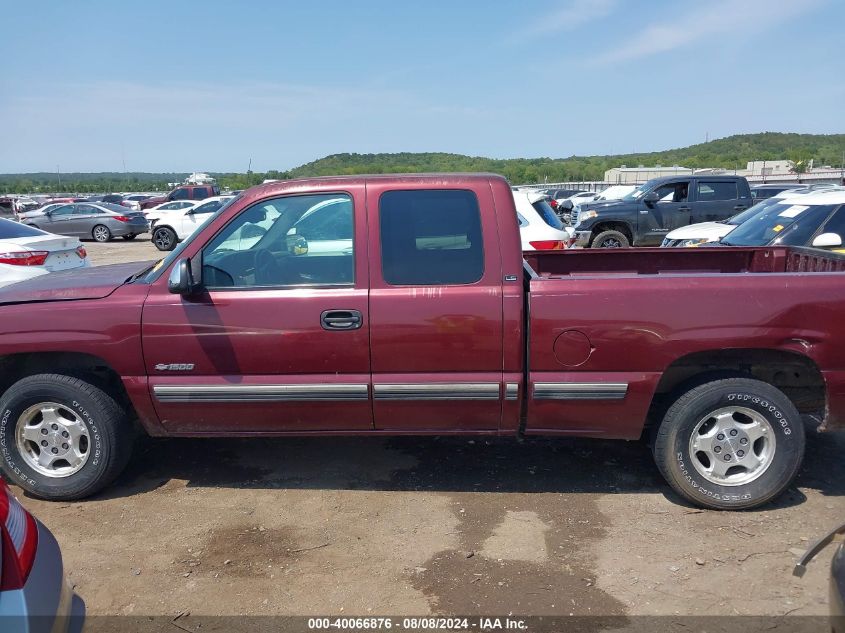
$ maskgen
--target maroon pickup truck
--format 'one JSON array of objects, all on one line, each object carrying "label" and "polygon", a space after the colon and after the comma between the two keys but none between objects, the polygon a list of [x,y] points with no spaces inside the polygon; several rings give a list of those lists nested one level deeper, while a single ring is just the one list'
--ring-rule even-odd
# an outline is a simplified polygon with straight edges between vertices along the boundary
[{"label": "maroon pickup truck", "polygon": [[180,200],[202,200],[210,197],[219,195],[220,191],[218,185],[183,185],[174,189],[164,196],[160,196],[148,198],[140,202],[140,209],[144,210],[149,209],[166,202]]},{"label": "maroon pickup truck", "polygon": [[0,290],[0,413],[0,447],[5,475],[31,493],[47,499],[74,499],[91,495],[109,483],[125,466],[137,431],[154,436],[230,436],[448,434],[578,436],[650,441],[659,470],[677,492],[700,506],[728,509],[750,508],[769,501],[790,485],[803,459],[805,423],[813,421],[824,430],[845,426],[845,259],[835,254],[782,247],[535,252],[523,257],[512,191],[501,176],[464,174],[325,178],[274,183],[252,188],[229,203],[166,258],[154,265],[122,264],[44,276]]}]

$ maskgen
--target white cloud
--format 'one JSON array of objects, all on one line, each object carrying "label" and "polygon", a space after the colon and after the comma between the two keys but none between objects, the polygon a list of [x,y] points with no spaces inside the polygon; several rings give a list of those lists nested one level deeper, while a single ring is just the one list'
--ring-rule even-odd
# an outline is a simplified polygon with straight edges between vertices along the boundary
[{"label": "white cloud", "polygon": [[673,19],[642,28],[635,36],[591,61],[597,65],[625,62],[661,53],[665,53],[710,38],[718,38],[729,34],[743,39],[751,34],[768,30],[779,24],[815,9],[828,0],[808,0],[774,3],[770,0],[716,0],[709,2],[696,4],[694,9],[677,16]]},{"label": "white cloud", "polygon": [[553,33],[561,31],[572,30],[592,21],[600,19],[610,14],[618,4],[618,0],[570,0],[565,6],[538,19],[535,23],[521,31],[522,37]]}]

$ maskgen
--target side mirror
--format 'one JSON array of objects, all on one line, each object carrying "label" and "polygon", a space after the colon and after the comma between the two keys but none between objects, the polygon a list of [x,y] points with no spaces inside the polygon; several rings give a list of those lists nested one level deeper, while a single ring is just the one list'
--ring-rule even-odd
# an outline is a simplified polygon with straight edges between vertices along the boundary
[{"label": "side mirror", "polygon": [[833,248],[842,246],[842,240],[841,236],[835,233],[823,233],[815,238],[812,243],[812,246],[818,248]]},{"label": "side mirror", "polygon": [[196,289],[196,284],[194,281],[189,259],[182,259],[177,261],[170,274],[168,280],[168,289],[170,293],[184,295],[192,294]]},{"label": "side mirror", "polygon": [[652,190],[643,197],[643,201],[645,204],[650,206],[660,201],[660,197],[658,193]]},{"label": "side mirror", "polygon": [[306,255],[308,252],[308,242],[302,235],[289,235],[286,239],[288,252],[292,255],[297,256]]}]

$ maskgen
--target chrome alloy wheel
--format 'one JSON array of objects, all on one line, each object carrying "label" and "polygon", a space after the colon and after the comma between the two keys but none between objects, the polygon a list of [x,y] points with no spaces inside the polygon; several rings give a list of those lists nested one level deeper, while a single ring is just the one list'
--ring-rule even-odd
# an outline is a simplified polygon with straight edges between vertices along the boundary
[{"label": "chrome alloy wheel", "polygon": [[88,427],[81,417],[64,405],[52,402],[44,402],[32,406],[25,410],[18,419],[16,430],[16,443],[19,453],[28,465],[37,472],[48,477],[57,478],[68,477],[78,472],[87,462],[90,451],[90,443]]},{"label": "chrome alloy wheel", "polygon": [[689,449],[692,463],[699,474],[711,483],[726,486],[736,486],[748,484],[761,476],[772,463],[776,447],[775,434],[771,425],[761,414],[748,408],[730,406],[713,411],[698,422],[690,438]]}]

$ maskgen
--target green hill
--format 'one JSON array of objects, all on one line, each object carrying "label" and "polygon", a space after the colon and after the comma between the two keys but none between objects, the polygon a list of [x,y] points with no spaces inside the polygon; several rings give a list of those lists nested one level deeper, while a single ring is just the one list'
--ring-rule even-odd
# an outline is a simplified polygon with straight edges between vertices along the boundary
[{"label": "green hill", "polygon": [[624,165],[678,165],[696,168],[703,167],[744,168],[748,161],[786,159],[797,160],[814,159],[816,165],[841,165],[845,149],[845,134],[831,135],[817,135],[767,132],[757,134],[737,135],[687,147],[658,152],[604,156],[574,156],[566,158],[494,159],[443,153],[347,154],[332,155],[293,169],[290,173],[295,177],[343,174],[460,171],[488,171],[502,174],[514,183],[523,183],[549,181],[601,180],[607,169]]},{"label": "green hill", "polygon": [[[221,186],[240,189],[259,183],[266,178],[279,178],[375,173],[482,171],[502,174],[515,184],[538,182],[601,180],[606,170],[623,164],[629,166],[678,165],[695,168],[706,167],[743,168],[748,161],[786,159],[798,161],[813,159],[816,166],[829,165],[840,167],[845,159],[845,134],[820,135],[766,132],[755,134],[736,135],[692,146],[658,152],[604,156],[573,156],[566,158],[539,158],[495,159],[444,153],[396,153],[364,154],[348,153],[331,155],[284,172],[274,171],[263,173],[213,173]],[[48,192],[52,191],[93,192],[163,190],[169,182],[182,181],[188,173],[73,173],[61,174],[61,187],[56,173],[0,174],[0,193]]]}]

